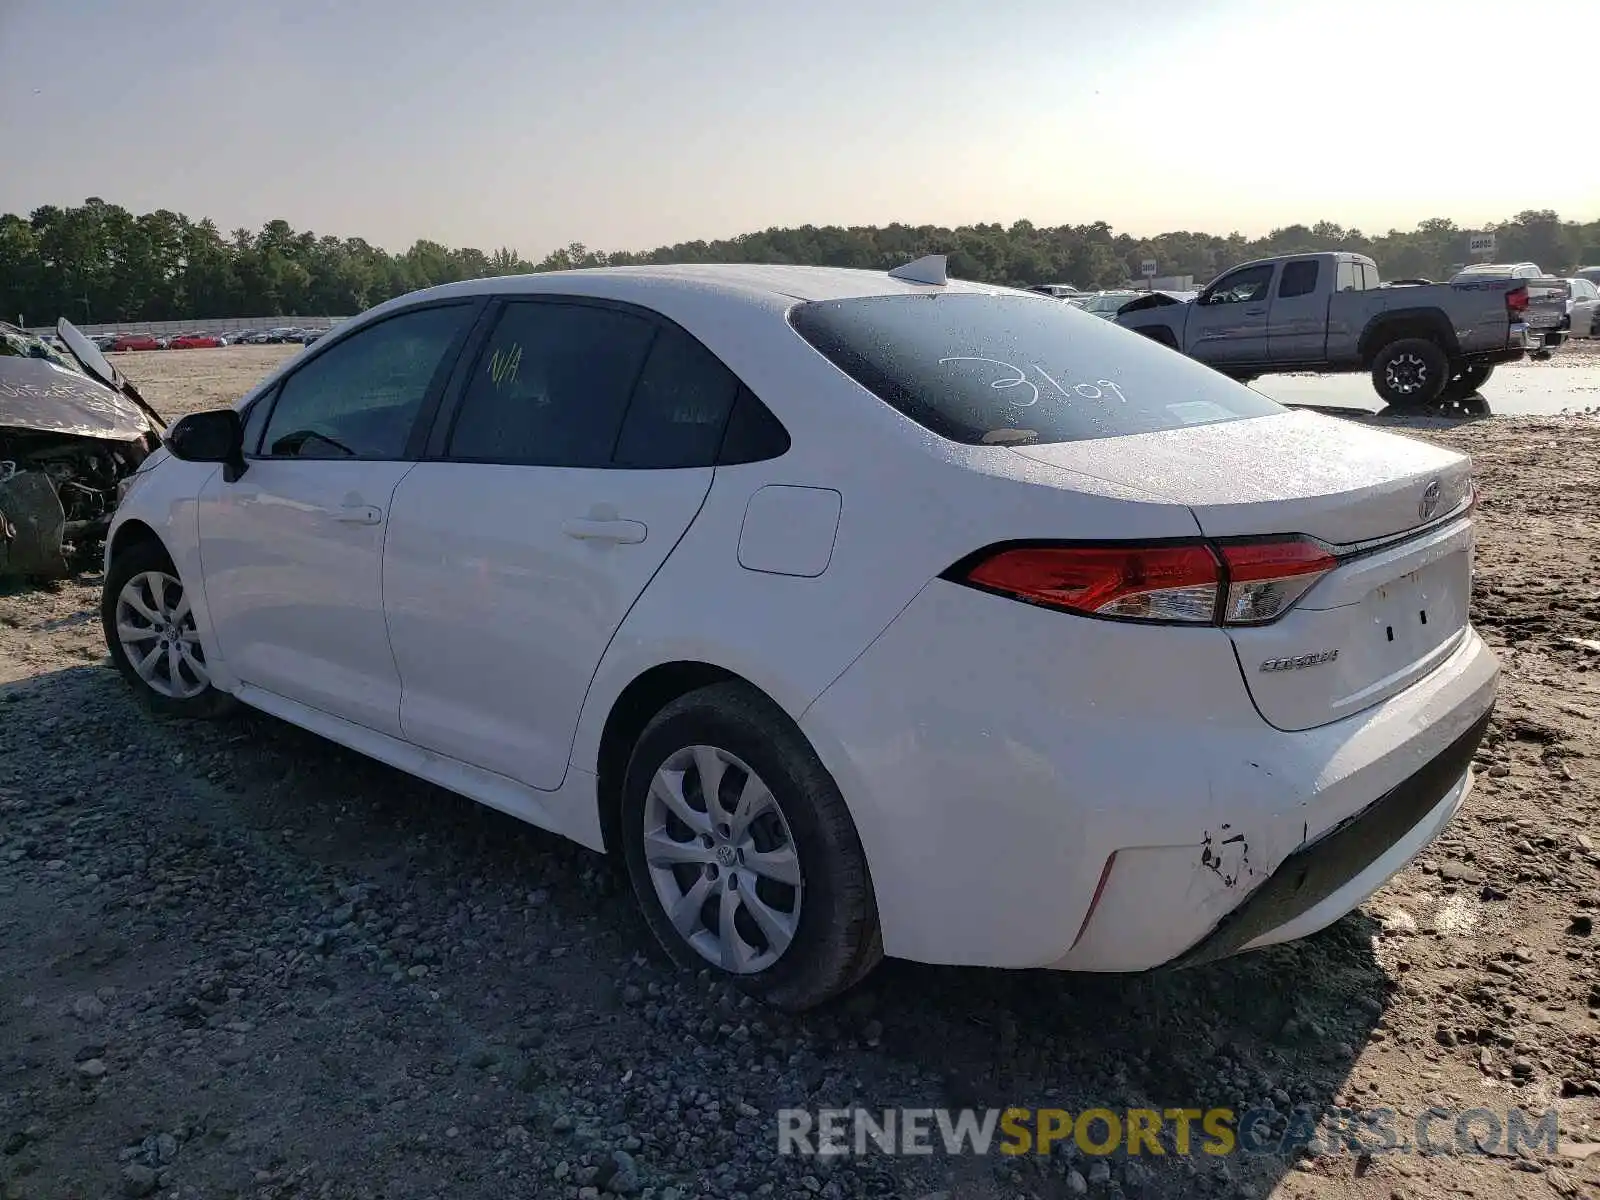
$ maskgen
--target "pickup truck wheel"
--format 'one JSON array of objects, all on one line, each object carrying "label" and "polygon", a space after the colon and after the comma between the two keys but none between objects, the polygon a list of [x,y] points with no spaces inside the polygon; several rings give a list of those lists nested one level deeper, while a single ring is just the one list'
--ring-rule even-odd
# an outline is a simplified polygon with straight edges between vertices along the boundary
[{"label": "pickup truck wheel", "polygon": [[1468,364],[1459,372],[1452,376],[1438,397],[1439,403],[1459,401],[1476,393],[1490,377],[1494,369],[1493,365]]},{"label": "pickup truck wheel", "polygon": [[1402,338],[1382,348],[1373,362],[1372,379],[1377,394],[1388,404],[1397,408],[1422,407],[1433,402],[1444,389],[1450,378],[1449,362],[1442,348],[1433,342],[1422,338]]}]

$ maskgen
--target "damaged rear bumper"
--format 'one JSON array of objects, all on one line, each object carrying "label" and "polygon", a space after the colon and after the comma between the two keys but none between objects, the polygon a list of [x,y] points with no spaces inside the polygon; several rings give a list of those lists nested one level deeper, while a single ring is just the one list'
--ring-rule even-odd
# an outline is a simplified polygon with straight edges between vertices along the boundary
[{"label": "damaged rear bumper", "polygon": [[[1132,973],[1223,954],[1314,931],[1360,903],[1432,839],[1454,813],[1466,788],[1455,789],[1495,698],[1500,667],[1473,630],[1429,676],[1362,712],[1307,730],[1286,733],[1266,725],[1240,685],[1233,644],[1219,631],[1077,622],[944,584],[929,587],[802,715],[799,723],[850,804],[870,869],[887,954],[919,962]],[[1418,781],[1448,776],[1440,791]]]},{"label": "damaged rear bumper", "polygon": [[1168,965],[1198,965],[1240,952],[1307,936],[1333,923],[1365,900],[1420,853],[1455,816],[1471,787],[1471,760],[1488,727],[1491,714],[1487,713],[1432,761],[1353,818],[1283,860],[1276,871],[1198,943]]}]

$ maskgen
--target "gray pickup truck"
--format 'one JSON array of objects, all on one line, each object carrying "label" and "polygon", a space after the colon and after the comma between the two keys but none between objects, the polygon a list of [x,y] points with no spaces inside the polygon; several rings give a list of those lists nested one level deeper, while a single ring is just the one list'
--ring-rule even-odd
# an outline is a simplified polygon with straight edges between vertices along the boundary
[{"label": "gray pickup truck", "polygon": [[1509,277],[1461,278],[1442,284],[1414,281],[1383,285],[1373,259],[1344,251],[1293,255],[1247,263],[1221,274],[1192,301],[1180,302],[1156,292],[1121,307],[1116,322],[1244,382],[1263,374],[1296,371],[1339,373],[1370,372],[1378,396],[1394,407],[1419,407],[1469,396],[1486,381],[1496,364],[1515,360],[1545,344],[1539,328],[1557,326],[1566,309],[1543,295],[1531,296],[1525,280]]}]

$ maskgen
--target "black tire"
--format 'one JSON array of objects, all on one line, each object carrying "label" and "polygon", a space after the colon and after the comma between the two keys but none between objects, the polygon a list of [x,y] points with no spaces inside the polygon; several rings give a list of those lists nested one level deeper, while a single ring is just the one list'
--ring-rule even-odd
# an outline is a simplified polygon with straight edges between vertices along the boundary
[{"label": "black tire", "polygon": [[[118,630],[119,604],[125,587],[138,576],[159,573],[181,582],[177,571],[163,547],[155,541],[140,540],[120,551],[112,561],[103,584],[101,606],[102,623],[108,649],[115,666],[133,690],[136,698],[148,710],[162,716],[207,719],[220,717],[237,710],[237,700],[206,682],[203,689],[192,695],[167,695],[141,676],[132,662]],[[179,631],[186,642],[202,661],[204,652],[194,634],[193,615],[181,622]],[[180,666],[180,680],[191,668]],[[157,664],[157,672],[165,672],[165,664]],[[198,678],[190,677],[185,682],[198,682]]]},{"label": "black tire", "polygon": [[[809,1009],[845,991],[867,975],[882,957],[882,942],[869,874],[859,836],[836,784],[792,720],[764,696],[746,684],[729,681],[698,689],[672,702],[653,718],[633,748],[624,779],[621,806],[621,841],[626,870],[648,926],[671,958],[683,968],[710,970],[775,1007],[793,1012]],[[800,888],[789,894],[799,909],[792,939],[771,964],[746,974],[728,970],[691,945],[669,919],[646,860],[645,826],[652,781],[668,760],[694,746],[709,746],[737,758],[766,785],[776,804],[798,862]],[[742,856],[715,887],[737,891],[740,877],[747,889],[762,882],[743,868]],[[695,768],[684,776],[682,790],[691,805],[698,799],[697,813],[706,809]],[[717,878],[715,863],[703,867],[680,865],[673,883],[687,891],[683,879],[697,880],[701,872]],[[719,890],[691,910],[702,924],[708,903],[717,912]],[[724,799],[739,776],[732,765],[724,776]]]},{"label": "black tire", "polygon": [[1494,364],[1467,364],[1451,377],[1437,399],[1437,402],[1453,402],[1465,399],[1480,390],[1483,385],[1493,374]]},{"label": "black tire", "polygon": [[1372,364],[1372,381],[1376,392],[1387,404],[1398,409],[1425,407],[1437,399],[1449,380],[1450,366],[1447,355],[1437,343],[1423,338],[1402,338],[1381,348]]}]

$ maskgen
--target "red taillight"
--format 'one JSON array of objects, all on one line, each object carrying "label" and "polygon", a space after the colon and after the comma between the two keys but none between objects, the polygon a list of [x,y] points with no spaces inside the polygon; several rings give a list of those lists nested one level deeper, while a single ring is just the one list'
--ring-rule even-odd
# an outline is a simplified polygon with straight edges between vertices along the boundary
[{"label": "red taillight", "polygon": [[1150,546],[1043,546],[1003,548],[982,557],[955,577],[966,583],[1028,602],[1092,616],[1151,621],[1214,624],[1224,624],[1261,624],[1282,616],[1320,577],[1339,564],[1335,556],[1315,540],[1300,537],[1214,546],[1201,542]]},{"label": "red taillight", "polygon": [[1220,581],[1218,561],[1212,550],[1204,544],[1132,547],[1036,547],[1003,549],[983,559],[965,573],[966,582],[1031,602],[1097,616],[1164,621],[1207,622],[1214,620]]},{"label": "red taillight", "polygon": [[1222,547],[1222,555],[1227,572],[1228,590],[1223,612],[1224,624],[1257,624],[1276,619],[1291,606],[1323,575],[1337,566],[1337,559],[1318,543],[1306,538],[1236,544]]},{"label": "red taillight", "polygon": [[1530,301],[1529,291],[1526,286],[1520,286],[1506,293],[1505,301],[1508,312],[1515,314],[1523,312],[1528,308]]}]

